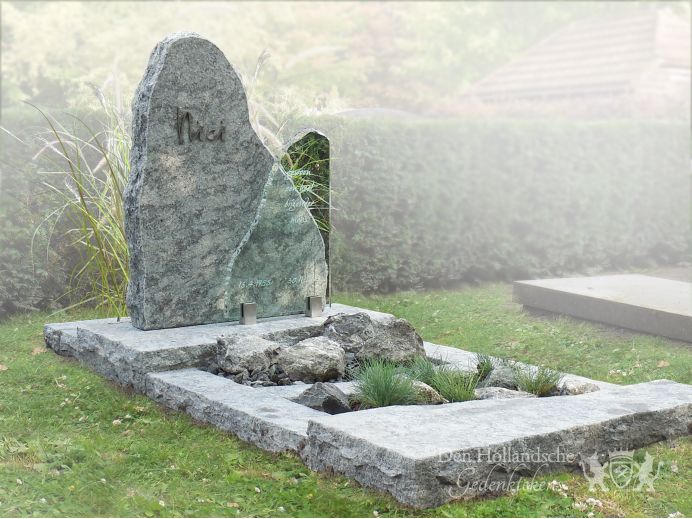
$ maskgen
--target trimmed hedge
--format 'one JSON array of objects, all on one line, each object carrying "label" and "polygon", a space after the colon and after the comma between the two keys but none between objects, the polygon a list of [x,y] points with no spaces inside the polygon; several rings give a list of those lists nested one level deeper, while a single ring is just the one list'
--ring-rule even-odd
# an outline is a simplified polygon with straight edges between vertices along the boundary
[{"label": "trimmed hedge", "polygon": [[652,121],[596,122],[491,120],[482,122],[401,120],[379,121],[329,118],[317,121],[332,144],[332,185],[334,192],[332,275],[335,289],[361,292],[446,287],[462,282],[560,275],[676,263],[688,259],[692,243],[690,229],[690,132],[685,123]]},{"label": "trimmed hedge", "polygon": [[[490,120],[482,121],[381,120],[323,118],[306,125],[321,129],[330,139],[333,200],[331,254],[334,291],[392,291],[401,289],[450,287],[460,282],[588,273],[602,269],[620,269],[688,261],[692,245],[690,218],[690,128],[684,123],[652,121],[595,122]],[[29,162],[33,152],[3,133],[3,166],[0,196],[0,317],[20,309],[53,307],[58,296],[66,292],[76,252],[66,241],[61,229],[33,234],[42,217],[55,208],[57,201],[40,186],[39,164]],[[47,253],[47,240],[53,245]]]}]

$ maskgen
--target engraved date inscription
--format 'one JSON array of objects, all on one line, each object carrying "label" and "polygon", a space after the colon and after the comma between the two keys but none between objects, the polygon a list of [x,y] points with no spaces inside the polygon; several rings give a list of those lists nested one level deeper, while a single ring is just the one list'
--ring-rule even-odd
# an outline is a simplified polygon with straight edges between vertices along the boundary
[{"label": "engraved date inscription", "polygon": [[240,289],[261,288],[271,286],[273,282],[271,279],[249,279],[245,280],[240,280],[238,285]]}]

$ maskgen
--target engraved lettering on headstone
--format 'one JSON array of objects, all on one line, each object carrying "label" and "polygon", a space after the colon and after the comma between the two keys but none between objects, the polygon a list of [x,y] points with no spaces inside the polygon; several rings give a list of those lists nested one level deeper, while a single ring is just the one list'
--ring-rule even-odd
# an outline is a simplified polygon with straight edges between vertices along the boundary
[{"label": "engraved lettering on headstone", "polygon": [[298,276],[293,276],[288,280],[288,284],[292,286],[294,286],[302,284],[303,282],[304,277],[301,275],[296,275]]},{"label": "engraved lettering on headstone", "polygon": [[247,279],[245,280],[240,280],[238,284],[240,289],[255,288],[261,288],[271,286],[274,280],[268,279]]},{"label": "engraved lettering on headstone", "polygon": [[290,224],[304,224],[308,222],[309,222],[309,214],[302,213],[292,217],[289,221]]},{"label": "engraved lettering on headstone", "polygon": [[294,211],[298,209],[303,207],[303,203],[302,200],[293,198],[294,199],[287,199],[284,205],[285,208],[290,211]]},{"label": "engraved lettering on headstone", "polygon": [[185,124],[187,121],[187,134],[189,143],[195,140],[202,142],[203,137],[208,141],[218,140],[223,141],[225,129],[223,119],[221,122],[219,129],[209,129],[205,131],[204,127],[197,119],[196,124],[190,111],[181,110],[179,106],[176,109],[176,130],[179,144],[184,144],[185,128]]}]

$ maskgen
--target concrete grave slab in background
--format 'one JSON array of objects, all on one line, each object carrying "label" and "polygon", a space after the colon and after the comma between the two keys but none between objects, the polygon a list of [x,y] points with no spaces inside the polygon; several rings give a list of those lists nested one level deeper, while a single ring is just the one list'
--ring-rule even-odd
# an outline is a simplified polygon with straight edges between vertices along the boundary
[{"label": "concrete grave slab in background", "polygon": [[655,335],[692,342],[692,283],[634,274],[571,278],[518,281],[514,283],[514,300],[528,307],[563,314]]}]

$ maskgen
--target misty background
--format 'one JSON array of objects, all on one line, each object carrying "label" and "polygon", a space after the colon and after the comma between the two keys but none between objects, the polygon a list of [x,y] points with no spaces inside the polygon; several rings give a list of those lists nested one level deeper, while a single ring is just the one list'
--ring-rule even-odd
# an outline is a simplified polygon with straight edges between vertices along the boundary
[{"label": "misty background", "polygon": [[[385,292],[423,288],[450,288],[461,283],[614,271],[687,262],[692,246],[690,223],[690,10],[687,2],[461,2],[457,3],[245,2],[2,2],[2,167],[0,179],[0,315],[27,308],[55,308],[81,296],[67,293],[84,253],[73,232],[75,224],[56,191],[75,192],[44,120],[33,104],[75,132],[86,132],[73,115],[96,127],[118,124],[127,131],[131,99],[155,44],[170,32],[196,31],[219,46],[244,79],[255,129],[277,157],[304,128],[316,128],[329,137],[333,210],[330,255],[334,292]],[[99,154],[88,150],[83,155],[98,169]]]}]

